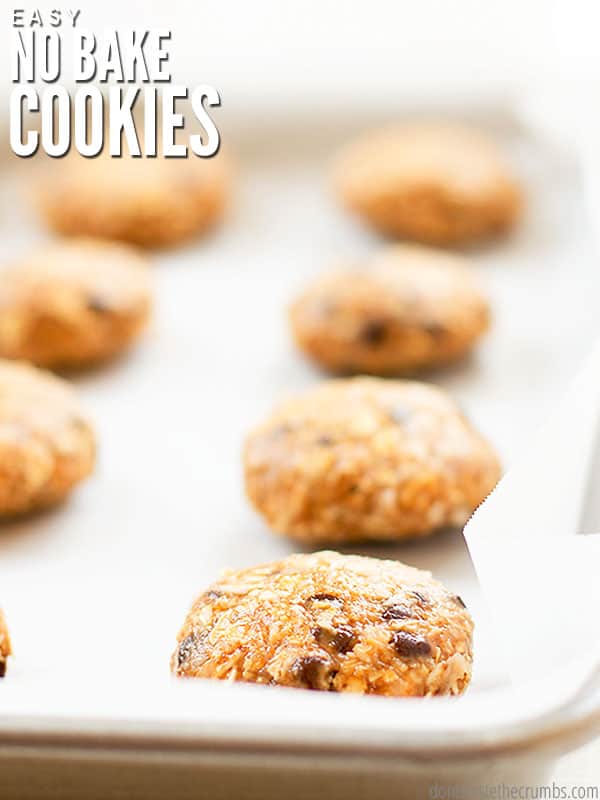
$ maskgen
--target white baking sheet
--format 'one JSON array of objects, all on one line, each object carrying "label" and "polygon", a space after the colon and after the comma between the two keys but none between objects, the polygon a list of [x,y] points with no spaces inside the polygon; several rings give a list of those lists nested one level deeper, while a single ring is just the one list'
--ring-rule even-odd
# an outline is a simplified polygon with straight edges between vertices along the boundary
[{"label": "white baking sheet", "polygon": [[[182,732],[185,721],[209,724],[226,736],[228,727],[252,719],[255,736],[261,722],[289,724],[293,713],[312,725],[322,722],[344,739],[343,718],[398,732],[414,712],[398,714],[392,700],[373,706],[364,698],[328,698],[276,691],[202,682],[185,687],[169,678],[169,660],[177,631],[194,596],[225,567],[241,567],[292,553],[298,546],[270,533],[244,499],[239,450],[245,432],[265,415],[281,394],[313,385],[321,376],[293,349],[286,326],[285,307],[306,280],[337,259],[370,252],[381,243],[338,210],[324,180],[329,159],[340,143],[371,121],[334,114],[317,128],[309,118],[254,126],[235,123],[224,136],[239,163],[235,203],[227,223],[209,239],[155,257],[156,316],[151,331],[131,355],[110,366],[74,379],[97,427],[100,452],[97,472],[62,509],[1,527],[0,534],[0,600],[10,623],[15,652],[6,680],[0,683],[0,708],[30,729],[55,716],[76,720],[163,720],[165,731]],[[600,331],[592,296],[598,296],[600,281],[574,158],[530,137],[504,114],[486,115],[477,121],[501,141],[527,189],[528,201],[526,219],[512,238],[474,251],[471,258],[494,307],[494,327],[473,358],[458,366],[427,376],[452,392],[510,465],[545,411],[550,409]],[[466,600],[477,622],[475,680],[454,725],[491,721],[486,698],[507,681],[461,533],[448,532],[419,543],[351,548],[359,553],[396,558],[431,571]],[[21,197],[24,170],[22,162],[7,169],[1,193],[2,256],[14,255],[45,236]],[[421,716],[432,724],[447,702],[436,699]],[[503,710],[505,719],[518,714],[516,705]],[[339,723],[330,722],[334,702]]]}]

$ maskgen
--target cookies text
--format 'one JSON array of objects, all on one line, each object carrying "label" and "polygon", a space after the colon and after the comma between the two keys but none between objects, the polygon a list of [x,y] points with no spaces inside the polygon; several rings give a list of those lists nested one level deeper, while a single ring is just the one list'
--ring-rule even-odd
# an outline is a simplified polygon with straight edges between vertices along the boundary
[{"label": "cookies text", "polygon": [[[191,155],[207,158],[216,154],[220,145],[220,134],[209,110],[221,105],[220,93],[212,86],[203,84],[192,87],[173,84],[169,66],[171,34],[170,30],[108,30],[97,34],[80,26],[80,11],[76,9],[54,10],[43,15],[37,10],[14,9],[11,58],[11,79],[14,85],[10,99],[10,141],[13,152],[21,157],[31,157],[41,150],[55,158],[63,157],[74,147],[84,157],[96,157],[107,147],[111,156],[184,157]],[[188,129],[188,120],[193,120],[194,132]],[[68,68],[66,85],[60,82]],[[66,36],[59,31],[62,24]]]}]

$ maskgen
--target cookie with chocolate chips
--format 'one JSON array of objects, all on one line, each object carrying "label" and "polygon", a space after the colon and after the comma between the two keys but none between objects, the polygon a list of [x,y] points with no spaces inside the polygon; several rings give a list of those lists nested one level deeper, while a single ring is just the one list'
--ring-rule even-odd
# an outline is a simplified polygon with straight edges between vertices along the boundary
[{"label": "cookie with chocolate chips", "polygon": [[7,661],[12,652],[10,639],[4,615],[0,608],[0,678],[4,677],[6,673]]},{"label": "cookie with chocolate chips", "polygon": [[467,610],[431,575],[398,562],[326,552],[290,556],[278,562],[225,574],[195,601],[178,636],[178,645],[172,657],[172,670],[176,676],[212,678],[331,691],[396,696],[417,696],[459,694],[466,689],[471,677],[473,623]]},{"label": "cookie with chocolate chips", "polygon": [[53,505],[65,499],[77,484],[92,472],[95,461],[95,438],[92,427],[83,414],[76,397],[66,382],[36,368],[0,359],[0,517],[6,517]]},{"label": "cookie with chocolate chips", "polygon": [[418,246],[396,245],[386,249],[357,267],[328,271],[313,281],[295,301],[290,310],[291,327],[298,346],[321,367],[332,372],[382,375],[405,374],[451,362],[465,355],[488,328],[490,320],[489,306],[465,259],[439,251]]},{"label": "cookie with chocolate chips", "polygon": [[476,431],[445,392],[430,385],[415,382],[362,377],[329,381],[280,404],[268,420],[248,435],[244,450],[245,485],[248,498],[275,531],[308,542],[349,542],[369,539],[396,540],[428,534],[443,527],[460,527],[493,488],[500,476],[499,462],[491,445]]},{"label": "cookie with chocolate chips", "polygon": [[365,134],[345,147],[337,158],[333,179],[336,193],[343,205],[376,229],[389,236],[438,245],[461,245],[501,234],[513,227],[521,215],[522,194],[519,184],[496,145],[479,131],[460,125],[421,122],[400,124]]},{"label": "cookie with chocolate chips", "polygon": [[76,239],[43,247],[0,272],[0,357],[29,361],[48,368],[66,368],[87,366],[113,357],[128,348],[139,335],[148,321],[152,299],[148,262],[136,250],[124,245],[88,239]]}]

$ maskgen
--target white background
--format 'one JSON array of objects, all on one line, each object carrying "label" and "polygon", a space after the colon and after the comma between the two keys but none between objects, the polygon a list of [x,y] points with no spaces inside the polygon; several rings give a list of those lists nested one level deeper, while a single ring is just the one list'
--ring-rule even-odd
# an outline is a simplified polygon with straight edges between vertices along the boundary
[{"label": "white background", "polygon": [[[3,2],[2,24],[9,35],[13,6],[44,9],[73,7],[83,9],[78,23],[99,33],[103,28],[166,27],[173,31],[172,63],[175,80],[194,79],[221,87],[225,98],[254,100],[274,92],[291,100],[298,94],[312,96],[321,93],[333,103],[338,94],[377,93],[390,88],[411,93],[418,87],[452,91],[458,86],[486,88],[561,80],[600,78],[597,41],[600,19],[600,5],[591,0],[382,0],[359,2],[335,0],[165,0],[144,3],[139,0],[81,0],[64,5],[55,0],[30,3]],[[8,75],[9,48],[0,48],[2,74]]]},{"label": "white background", "polygon": [[[222,92],[224,106],[231,108],[254,108],[263,115],[272,103],[284,108],[297,103],[345,103],[348,99],[380,97],[388,95],[414,97],[472,92],[489,96],[524,87],[572,87],[585,92],[600,76],[598,39],[600,27],[600,4],[592,2],[492,0],[430,0],[346,2],[328,0],[296,2],[265,0],[226,2],[219,0],[144,2],[107,0],[71,4],[82,9],[80,24],[99,33],[104,28],[170,28],[173,33],[171,62],[175,81],[185,83],[210,82]],[[565,760],[557,780],[588,783],[599,780],[597,767],[592,767],[593,753],[589,750]],[[8,38],[10,32],[12,3],[3,3],[1,18]],[[1,75],[9,75],[9,47],[0,47]],[[54,2],[31,4],[42,10],[62,5]],[[4,96],[11,90],[8,78],[1,83]],[[599,103],[599,94],[589,94],[589,101]]]}]

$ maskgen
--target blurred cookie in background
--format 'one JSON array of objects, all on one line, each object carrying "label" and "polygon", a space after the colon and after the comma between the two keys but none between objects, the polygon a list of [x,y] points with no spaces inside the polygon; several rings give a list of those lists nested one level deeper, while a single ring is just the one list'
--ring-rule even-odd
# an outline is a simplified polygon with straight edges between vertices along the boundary
[{"label": "blurred cookie in background", "polygon": [[66,382],[46,372],[24,364],[0,360],[0,516],[6,517],[54,505],[66,498],[75,486],[92,472],[95,462],[95,437],[91,425],[83,414],[76,396]]},{"label": "blurred cookie in background", "polygon": [[212,158],[114,157],[104,155],[91,159],[74,156],[64,159],[59,168],[49,169],[38,188],[37,199],[40,210],[48,225],[59,234],[70,236],[88,236],[120,240],[150,248],[173,245],[210,230],[223,217],[230,192],[230,166],[227,157],[221,152]]},{"label": "blurred cookie in background", "polygon": [[431,574],[394,561],[328,552],[295,555],[253,568],[227,572],[198,597],[178,635],[178,645],[171,662],[176,676],[210,678],[328,691],[395,696],[459,695],[467,688],[471,678],[473,622],[461,599],[432,578]]},{"label": "blurred cookie in background", "polygon": [[10,639],[6,622],[2,609],[0,609],[0,678],[5,677],[7,666],[7,661],[12,652]]},{"label": "blurred cookie in background", "polygon": [[356,267],[329,271],[315,279],[295,301],[290,310],[291,327],[298,346],[314,361],[326,370],[337,373],[365,373],[377,375],[405,374],[451,362],[465,355],[489,327],[491,310],[465,259],[439,251],[415,245],[394,245],[380,252]]},{"label": "blurred cookie in background", "polygon": [[0,357],[30,361],[38,365],[50,368],[84,367],[110,358],[127,349],[138,336],[147,322],[151,311],[152,297],[148,260],[134,249],[125,245],[89,239],[73,239],[47,245],[26,256],[20,261],[0,271]]},{"label": "blurred cookie in background", "polygon": [[504,233],[514,225],[520,216],[522,201],[521,189],[494,143],[481,133],[466,127],[447,124],[405,123],[368,133],[344,148],[338,157],[334,169],[335,190],[342,204],[373,227],[388,236],[438,245],[461,245]]},{"label": "blurred cookie in background", "polygon": [[248,435],[244,451],[245,486],[248,498],[273,530],[308,543],[399,540],[426,535],[444,527],[460,527],[494,487],[500,476],[500,465],[492,446],[476,431],[445,392],[428,384],[363,377],[327,382],[281,403],[267,421]]}]

